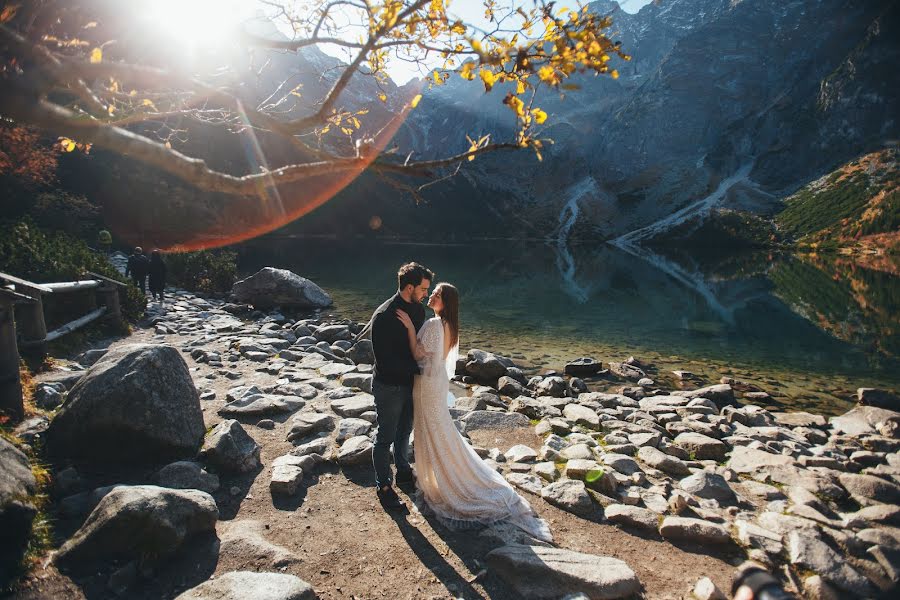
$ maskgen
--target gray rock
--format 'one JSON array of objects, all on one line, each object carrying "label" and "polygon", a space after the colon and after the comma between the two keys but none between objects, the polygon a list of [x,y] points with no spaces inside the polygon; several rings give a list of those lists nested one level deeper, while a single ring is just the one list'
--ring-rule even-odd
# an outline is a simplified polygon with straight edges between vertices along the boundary
[{"label": "gray rock", "polygon": [[535,475],[523,473],[510,473],[505,476],[507,480],[516,487],[532,494],[540,495],[541,493],[543,483],[541,479]]},{"label": "gray rock", "polygon": [[208,473],[199,463],[191,461],[178,461],[165,466],[156,473],[156,480],[161,487],[180,489],[197,489],[210,493],[214,493],[219,489],[220,483],[217,475]]},{"label": "gray rock", "polygon": [[373,374],[347,373],[341,377],[341,384],[347,387],[359,389],[364,392],[371,393],[373,385]]},{"label": "gray rock", "polygon": [[364,364],[374,364],[374,352],[371,340],[365,339],[359,339],[347,352],[347,357],[357,365]]},{"label": "gray rock", "polygon": [[566,480],[549,484],[541,490],[541,495],[544,500],[562,509],[580,516],[589,516],[594,513],[594,505],[585,488],[585,484],[580,481]]},{"label": "gray rock", "polygon": [[272,470],[270,478],[270,492],[273,494],[293,495],[298,488],[304,476],[304,468],[311,469],[316,462],[312,455],[300,456],[289,454],[276,458],[272,463]]},{"label": "gray rock", "polygon": [[215,427],[208,435],[199,455],[207,462],[223,472],[251,472],[260,466],[260,447],[236,420],[225,420]]},{"label": "gray rock", "polygon": [[219,415],[228,416],[256,417],[270,415],[288,413],[298,410],[305,405],[305,400],[295,396],[281,396],[269,394],[249,394],[225,405],[217,411]]},{"label": "gray rock", "polygon": [[798,531],[791,531],[787,537],[787,544],[791,564],[801,568],[810,570],[818,574],[839,588],[855,594],[868,595],[874,593],[874,587],[865,577],[861,575],[842,557],[816,535],[804,534]]},{"label": "gray rock", "polygon": [[567,386],[565,381],[562,377],[556,376],[545,377],[536,387],[536,393],[541,396],[547,396],[559,398],[564,397],[567,391]]},{"label": "gray rock", "polygon": [[337,443],[341,443],[350,438],[360,436],[367,434],[372,427],[372,423],[363,419],[355,418],[345,418],[338,422],[335,440]]},{"label": "gray rock", "polygon": [[731,542],[731,538],[727,530],[723,526],[700,519],[681,517],[671,517],[665,517],[659,528],[659,532],[664,538],[698,543],[727,544]]},{"label": "gray rock", "polygon": [[323,413],[305,412],[301,412],[294,416],[290,424],[290,428],[286,436],[287,441],[294,441],[322,431],[328,431],[334,428],[334,417]]},{"label": "gray rock", "polygon": [[720,461],[725,459],[728,448],[723,442],[699,433],[689,432],[679,434],[673,442],[687,451],[697,460],[711,460]]},{"label": "gray rock", "polygon": [[33,520],[37,513],[37,509],[31,498],[37,493],[37,484],[27,456],[0,436],[0,529],[3,533],[4,542],[0,546],[0,569],[5,570],[5,565],[14,564],[24,549],[30,534]]},{"label": "gray rock", "polygon": [[371,463],[372,457],[372,453],[374,446],[371,440],[366,436],[357,436],[350,439],[343,443],[338,453],[337,460],[343,466],[351,466]]},{"label": "gray rock", "polygon": [[616,524],[621,525],[649,530],[656,531],[659,525],[659,515],[651,510],[641,508],[622,504],[614,504],[605,507],[604,514],[609,521]]},{"label": "gray rock", "polygon": [[692,592],[696,600],[727,600],[727,596],[718,588],[712,580],[707,577],[703,577],[697,581]]},{"label": "gray rock", "polygon": [[471,376],[482,382],[492,383],[496,381],[507,373],[507,368],[512,367],[513,363],[510,360],[482,350],[472,349],[467,354],[465,366],[466,372]]},{"label": "gray rock", "polygon": [[537,457],[537,452],[528,446],[520,444],[512,447],[504,453],[505,458],[510,462],[533,462]]},{"label": "gray rock", "polygon": [[655,448],[646,446],[638,449],[637,456],[641,461],[650,466],[674,477],[681,477],[689,474],[690,470],[684,462],[677,458],[669,455]]},{"label": "gray rock", "polygon": [[375,410],[375,403],[373,395],[365,393],[360,393],[352,397],[336,399],[331,401],[330,406],[333,411],[339,415],[345,417],[358,417],[363,413],[368,411]]},{"label": "gray rock", "polygon": [[720,475],[705,471],[701,471],[683,479],[679,482],[679,486],[685,491],[699,498],[713,499],[723,504],[731,504],[735,502],[736,498],[734,492],[729,486],[727,481]]},{"label": "gray rock", "polygon": [[855,512],[844,515],[844,526],[855,529],[863,529],[871,526],[871,524],[900,525],[900,506],[881,504],[878,504],[867,507],[865,507]]},{"label": "gray rock", "polygon": [[500,394],[514,398],[521,396],[530,396],[530,391],[526,389],[523,384],[511,377],[507,376],[501,376],[497,383],[497,388]]},{"label": "gray rock", "polygon": [[783,552],[782,535],[745,520],[740,519],[735,522],[737,536],[737,540],[746,548],[755,548],[763,551],[772,556],[778,556]]},{"label": "gray rock", "polygon": [[486,410],[487,405],[483,397],[479,396],[465,396],[461,397],[457,397],[454,404],[455,408],[469,412],[479,410]]},{"label": "gray rock", "polygon": [[804,597],[810,600],[840,600],[840,593],[824,579],[818,575],[813,575],[804,579],[802,586],[803,588]]},{"label": "gray rock", "polygon": [[532,599],[558,599],[562,590],[568,593],[582,593],[593,599],[614,599],[631,597],[640,591],[640,583],[636,575],[623,561],[607,557],[585,554],[557,548],[548,548],[520,545],[507,545],[490,552],[485,559],[491,569],[510,585],[520,597]]},{"label": "gray rock", "polygon": [[245,571],[233,571],[218,576],[180,594],[175,600],[315,600],[317,596],[312,586],[294,575],[283,573],[261,573]]},{"label": "gray rock", "polygon": [[775,421],[778,425],[794,428],[795,427],[813,427],[824,428],[827,423],[825,417],[801,411],[802,412],[793,412],[787,413],[779,412],[771,413]]},{"label": "gray rock", "polygon": [[900,437],[900,413],[880,408],[868,406],[859,406],[840,416],[831,418],[830,422],[836,433],[843,433],[853,436],[860,436],[866,434],[879,434],[888,437]]},{"label": "gray rock", "polygon": [[48,432],[50,450],[61,455],[89,457],[99,462],[161,462],[195,455],[201,444],[205,430],[199,396],[181,353],[170,345],[126,344],[111,350],[88,370],[69,393],[65,403],[51,422]]},{"label": "gray rock", "polygon": [[261,521],[244,519],[231,521],[227,523],[220,538],[220,555],[237,556],[246,561],[251,561],[256,565],[265,565],[265,568],[280,568],[301,562],[299,557],[286,548],[272,543],[265,539],[266,527]]},{"label": "gray rock", "polygon": [[591,450],[590,446],[585,443],[578,443],[564,448],[560,453],[561,457],[567,460],[579,459],[588,460],[592,460],[596,457]]},{"label": "gray rock", "polygon": [[124,558],[162,558],[171,555],[187,540],[198,534],[214,532],[219,510],[210,494],[197,490],[177,490],[152,486],[116,486],[102,498],[81,527],[60,549],[55,559],[61,567],[79,571],[96,561],[120,560]]},{"label": "gray rock", "polygon": [[677,391],[672,394],[679,395],[690,399],[699,398],[705,398],[713,402],[720,407],[735,404],[735,399],[732,387],[728,384],[717,384],[690,391]]},{"label": "gray rock", "polygon": [[581,378],[586,377],[590,377],[599,373],[602,368],[602,363],[587,357],[582,357],[573,360],[565,365],[564,372],[568,375]]},{"label": "gray rock", "polygon": [[533,470],[536,475],[549,482],[555,482],[559,477],[559,472],[553,462],[542,462],[535,464]]},{"label": "gray rock", "polygon": [[574,404],[567,404],[563,410],[563,414],[566,418],[576,422],[576,423],[592,429],[599,429],[600,421],[598,414],[593,410],[585,406]]},{"label": "gray rock", "polygon": [[792,465],[794,461],[788,456],[766,452],[745,446],[737,446],[732,450],[730,458],[728,462],[728,467],[738,473],[751,473],[755,471],[764,471],[776,466],[787,466]]},{"label": "gray rock", "polygon": [[317,340],[326,342],[330,344],[340,340],[350,340],[353,336],[346,325],[323,325],[315,330],[313,335]]},{"label": "gray rock", "polygon": [[65,396],[65,386],[59,383],[40,383],[35,386],[33,393],[33,400],[38,407],[47,410],[52,410],[59,406],[63,401]]},{"label": "gray rock", "polygon": [[530,427],[530,421],[526,416],[519,413],[506,413],[491,411],[473,411],[462,418],[461,420],[464,425],[464,431],[467,432],[478,430],[508,430],[520,427]]},{"label": "gray rock", "polygon": [[646,377],[645,372],[637,366],[626,363],[609,362],[609,371],[621,378],[637,381]]},{"label": "gray rock", "polygon": [[252,304],[257,308],[269,308],[275,306],[291,306],[304,309],[325,308],[332,304],[332,298],[315,283],[288,270],[265,267],[253,275],[234,284],[231,291],[234,301]]},{"label": "gray rock", "polygon": [[640,467],[636,461],[630,457],[623,454],[613,453],[606,453],[601,458],[602,463],[610,467],[619,473],[630,476],[641,471]]},{"label": "gray rock", "polygon": [[876,407],[894,411],[900,411],[900,397],[890,391],[873,388],[866,388],[862,387],[857,389],[857,396],[859,405]]},{"label": "gray rock", "polygon": [[841,473],[838,477],[841,484],[858,503],[865,505],[870,505],[874,503],[893,504],[900,504],[900,486],[875,476],[862,474]]}]

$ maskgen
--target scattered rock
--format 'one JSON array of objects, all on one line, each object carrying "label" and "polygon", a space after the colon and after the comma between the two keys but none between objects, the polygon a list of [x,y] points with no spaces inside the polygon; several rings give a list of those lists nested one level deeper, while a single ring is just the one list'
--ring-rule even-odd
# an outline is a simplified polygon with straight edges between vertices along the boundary
[{"label": "scattered rock", "polygon": [[727,600],[726,595],[707,577],[703,577],[697,581],[693,590],[694,597],[698,600]]},{"label": "scattered rock", "polygon": [[681,517],[671,517],[665,517],[659,528],[659,532],[664,538],[669,539],[698,543],[727,544],[731,542],[731,538],[727,530],[723,526],[700,519]]},{"label": "scattered rock", "polygon": [[710,460],[721,461],[725,459],[728,448],[723,442],[700,433],[686,432],[676,436],[674,443],[687,451],[697,460]]},{"label": "scattered rock", "polygon": [[0,546],[0,582],[6,574],[6,565],[15,564],[24,549],[30,533],[33,520],[37,513],[36,507],[30,499],[37,491],[37,485],[27,456],[0,436],[0,529],[3,533],[3,542]]},{"label": "scattered rock", "polygon": [[637,453],[637,457],[646,464],[665,473],[674,477],[682,477],[689,474],[690,470],[682,460],[664,453],[656,448],[646,446],[640,448]]},{"label": "scattered rock", "polygon": [[293,575],[282,573],[261,573],[245,571],[233,571],[218,576],[180,594],[175,600],[315,600],[317,596],[312,586],[306,582]]},{"label": "scattered rock", "polygon": [[545,599],[559,599],[561,590],[571,593],[582,593],[593,599],[613,599],[630,597],[638,593],[640,586],[638,578],[625,562],[614,558],[585,554],[557,548],[548,548],[520,545],[507,545],[490,552],[485,559],[491,569],[503,579],[523,598]]},{"label": "scattered rock", "polygon": [[525,415],[518,413],[507,413],[491,411],[472,411],[460,420],[464,425],[465,432],[480,430],[506,430],[530,426],[530,420]]},{"label": "scattered rock", "polygon": [[651,510],[637,507],[620,504],[614,504],[605,507],[604,512],[607,519],[612,523],[649,530],[656,531],[659,526],[659,515]]},{"label": "scattered rock", "polygon": [[177,489],[197,489],[210,493],[214,493],[219,489],[220,483],[217,475],[208,473],[199,463],[191,461],[178,461],[165,466],[156,473],[156,480],[161,487]]},{"label": "scattered rock", "polygon": [[265,539],[266,526],[260,521],[243,519],[228,522],[220,538],[220,555],[240,557],[242,561],[252,561],[257,568],[279,568],[300,562],[300,558],[286,548],[272,543]]},{"label": "scattered rock", "polygon": [[858,404],[865,406],[871,406],[885,409],[893,411],[900,411],[900,397],[886,390],[860,387],[857,391]]},{"label": "scattered rock", "polygon": [[874,503],[893,504],[900,504],[900,486],[875,476],[862,474],[842,473],[838,476],[840,482],[856,501],[863,505],[870,505]]},{"label": "scattered rock", "polygon": [[338,462],[343,466],[351,466],[370,463],[372,459],[372,453],[374,446],[371,440],[366,436],[359,436],[348,439],[340,448],[337,458]]},{"label": "scattered rock", "polygon": [[573,360],[565,365],[564,370],[565,374],[575,377],[581,378],[594,376],[599,373],[602,368],[602,363],[591,358],[586,357],[582,357]]},{"label": "scattered rock", "polygon": [[199,455],[207,462],[223,472],[248,472],[257,469],[260,465],[260,447],[236,420],[226,420],[217,425],[209,434]]},{"label": "scattered rock", "polygon": [[853,594],[869,595],[873,593],[874,587],[865,577],[861,575],[845,560],[815,534],[803,533],[795,530],[790,532],[787,537],[788,550],[791,563],[797,567],[810,570],[821,576],[839,588]]},{"label": "scattered rock", "polygon": [[723,504],[731,504],[735,502],[736,498],[734,492],[730,487],[725,479],[720,475],[704,471],[700,471],[690,476],[679,481],[679,486],[685,491],[699,498],[713,499]]},{"label": "scattered rock", "polygon": [[566,480],[549,484],[541,490],[541,495],[544,500],[562,509],[580,516],[590,516],[594,511],[594,506],[592,501],[585,488],[585,484],[580,481],[570,480]]}]

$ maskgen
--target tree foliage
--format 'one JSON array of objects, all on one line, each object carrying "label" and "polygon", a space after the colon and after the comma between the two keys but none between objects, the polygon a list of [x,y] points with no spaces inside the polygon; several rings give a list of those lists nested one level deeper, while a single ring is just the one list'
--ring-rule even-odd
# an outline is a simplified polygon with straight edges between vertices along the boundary
[{"label": "tree foliage", "polygon": [[[194,73],[157,60],[128,33],[131,4],[113,0],[46,1],[38,3],[0,2],[0,116],[18,124],[39,127],[58,137],[62,151],[89,151],[92,145],[130,156],[184,180],[201,190],[248,196],[260,194],[260,187],[272,188],[318,176],[371,168],[386,177],[413,175],[438,176],[489,151],[528,147],[540,155],[548,113],[535,103],[537,91],[574,89],[569,79],[578,72],[617,77],[612,58],[629,59],[609,36],[613,20],[576,3],[565,9],[551,1],[537,0],[529,7],[517,7],[513,1],[484,0],[486,28],[456,17],[448,0],[267,0],[273,16],[294,31],[290,39],[275,39],[243,26],[234,37],[244,51],[295,52],[327,44],[345,49],[349,58],[320,97],[308,97],[287,80],[277,81],[264,103],[249,107],[232,80],[213,73]],[[512,139],[496,140],[460,130],[460,140],[468,139],[466,151],[432,160],[414,160],[394,147],[385,150],[389,127],[369,138],[361,133],[370,108],[350,107],[346,93],[352,79],[372,78],[378,90],[370,100],[373,107],[387,107],[399,117],[416,108],[421,98],[389,98],[388,69],[397,60],[427,68],[429,85],[439,86],[456,76],[488,91],[503,83],[502,101],[516,125]],[[153,134],[173,119],[192,120],[237,131],[254,130],[285,138],[297,151],[297,160],[275,169],[233,174],[210,168],[201,153],[173,147],[172,141]],[[306,104],[301,115],[286,115],[281,102],[289,96]],[[348,145],[328,142],[332,136],[350,137],[354,144]]]}]

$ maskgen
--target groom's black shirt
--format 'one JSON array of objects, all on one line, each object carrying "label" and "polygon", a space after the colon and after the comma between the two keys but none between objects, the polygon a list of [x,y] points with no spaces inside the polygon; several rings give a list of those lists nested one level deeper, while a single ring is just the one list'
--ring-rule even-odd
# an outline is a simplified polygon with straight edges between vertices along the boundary
[{"label": "groom's black shirt", "polygon": [[408,314],[417,331],[423,326],[426,316],[424,306],[420,303],[408,303],[398,293],[379,307],[372,316],[372,340],[375,357],[374,379],[386,384],[395,385],[412,385],[414,375],[419,374],[420,370],[410,348],[407,331],[395,313],[396,309],[401,309]]}]

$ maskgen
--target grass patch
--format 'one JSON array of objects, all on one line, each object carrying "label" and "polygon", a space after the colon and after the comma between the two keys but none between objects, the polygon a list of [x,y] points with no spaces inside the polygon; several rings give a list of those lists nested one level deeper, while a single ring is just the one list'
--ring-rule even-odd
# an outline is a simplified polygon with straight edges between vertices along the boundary
[{"label": "grass patch", "polygon": [[871,196],[868,175],[858,174],[839,183],[835,183],[819,191],[815,191],[805,188],[788,199],[786,208],[775,218],[780,229],[795,239],[800,239],[806,236],[840,224],[843,219],[858,219],[862,214]]}]

